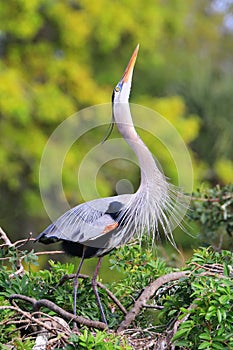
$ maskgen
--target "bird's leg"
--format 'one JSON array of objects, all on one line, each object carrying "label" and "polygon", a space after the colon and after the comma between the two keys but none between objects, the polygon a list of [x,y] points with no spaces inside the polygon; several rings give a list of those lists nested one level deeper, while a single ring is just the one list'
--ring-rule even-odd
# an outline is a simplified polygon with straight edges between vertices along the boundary
[{"label": "bird's leg", "polygon": [[[73,295],[74,301],[73,312],[76,317],[77,301],[77,293],[78,283],[78,279],[80,272],[82,266],[84,261],[85,255],[85,248],[87,247],[83,247],[83,252],[80,263],[79,264],[77,271],[74,278],[73,287]],[[75,328],[77,327],[76,322],[74,322],[74,326]]]},{"label": "bird's leg", "polygon": [[97,279],[96,281],[101,264],[102,260],[103,257],[100,257],[96,266],[92,279],[92,286],[96,299],[101,315],[102,320],[107,326],[107,323],[103,308],[99,295],[97,287]]}]

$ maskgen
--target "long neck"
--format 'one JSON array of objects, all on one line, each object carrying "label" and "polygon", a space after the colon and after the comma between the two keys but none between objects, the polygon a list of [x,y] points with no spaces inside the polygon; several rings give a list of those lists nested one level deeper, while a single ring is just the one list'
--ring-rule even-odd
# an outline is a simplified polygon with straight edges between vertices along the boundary
[{"label": "long neck", "polygon": [[123,137],[135,153],[138,159],[140,167],[141,173],[141,182],[140,187],[147,188],[149,189],[151,186],[167,184],[162,174],[159,170],[152,155],[149,150],[135,130],[130,112],[130,108],[128,103],[115,103],[113,106],[113,111],[116,124],[119,131]]}]

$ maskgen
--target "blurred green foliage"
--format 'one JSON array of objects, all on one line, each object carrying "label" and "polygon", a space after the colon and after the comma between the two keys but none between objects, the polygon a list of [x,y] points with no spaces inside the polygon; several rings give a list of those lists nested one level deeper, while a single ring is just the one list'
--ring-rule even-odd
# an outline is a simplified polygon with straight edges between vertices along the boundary
[{"label": "blurred green foliage", "polygon": [[[55,0],[16,0],[8,2],[0,0],[0,137],[1,141],[0,156],[0,224],[9,231],[15,232],[19,235],[26,230],[40,231],[48,221],[40,198],[38,170],[43,149],[49,136],[58,125],[69,116],[85,107],[110,101],[112,88],[119,79],[134,47],[139,41],[141,48],[134,79],[132,101],[154,108],[174,124],[189,147],[193,162],[196,182],[205,179],[215,182],[227,183],[232,177],[232,166],[231,162],[232,150],[232,79],[228,78],[232,70],[232,30],[225,24],[233,5],[229,1],[220,11],[216,5],[217,1],[206,0],[201,2],[192,1],[150,1],[146,4],[139,0],[113,1],[110,6],[108,0],[102,0],[97,2],[84,0],[61,1]],[[72,148],[66,161],[63,177],[64,187],[70,203],[75,204],[83,199],[76,188],[77,179],[74,171],[92,145],[99,143],[105,131],[101,128],[93,133],[78,148]],[[105,195],[112,195],[115,190],[114,185],[115,167],[101,177],[100,185]],[[166,169],[166,175],[174,181],[174,168],[165,154],[157,146],[156,155]],[[134,172],[129,179],[137,184],[138,172]],[[146,136],[145,141],[153,150],[153,142]],[[86,188],[90,187],[86,176]]]}]

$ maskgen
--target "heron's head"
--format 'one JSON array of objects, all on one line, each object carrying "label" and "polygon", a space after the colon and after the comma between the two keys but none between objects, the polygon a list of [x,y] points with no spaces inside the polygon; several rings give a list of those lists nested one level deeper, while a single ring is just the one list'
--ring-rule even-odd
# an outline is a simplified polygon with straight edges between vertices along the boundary
[{"label": "heron's head", "polygon": [[133,71],[137,56],[139,48],[138,44],[132,55],[125,71],[121,79],[117,85],[115,87],[113,91],[112,98],[112,103],[127,103],[129,99],[130,92],[132,81]]},{"label": "heron's head", "polygon": [[[114,105],[115,106],[119,103],[128,103],[132,81],[133,71],[137,56],[139,48],[138,44],[132,55],[125,71],[121,79],[117,85],[115,87],[113,91],[112,98],[112,105],[114,111]],[[112,116],[112,121],[110,125],[102,142],[103,143],[107,140],[111,133],[115,122],[115,118],[113,110]]]}]

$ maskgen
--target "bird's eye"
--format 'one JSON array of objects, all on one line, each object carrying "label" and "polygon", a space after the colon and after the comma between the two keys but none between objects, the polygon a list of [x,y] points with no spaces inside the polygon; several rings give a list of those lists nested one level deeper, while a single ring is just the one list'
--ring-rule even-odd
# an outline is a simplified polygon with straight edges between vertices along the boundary
[{"label": "bird's eye", "polygon": [[117,92],[121,91],[120,90],[120,89],[117,85],[115,88],[116,93]]}]

